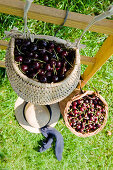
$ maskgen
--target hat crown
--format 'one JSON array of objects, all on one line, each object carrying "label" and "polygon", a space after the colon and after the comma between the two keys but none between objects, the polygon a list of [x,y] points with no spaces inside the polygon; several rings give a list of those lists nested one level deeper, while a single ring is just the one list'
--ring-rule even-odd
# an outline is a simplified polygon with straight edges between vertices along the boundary
[{"label": "hat crown", "polygon": [[48,123],[50,119],[50,115],[49,111],[46,106],[42,105],[35,105],[31,103],[28,103],[25,108],[24,113],[25,117],[27,121],[31,126],[36,128],[40,128],[44,127]]}]

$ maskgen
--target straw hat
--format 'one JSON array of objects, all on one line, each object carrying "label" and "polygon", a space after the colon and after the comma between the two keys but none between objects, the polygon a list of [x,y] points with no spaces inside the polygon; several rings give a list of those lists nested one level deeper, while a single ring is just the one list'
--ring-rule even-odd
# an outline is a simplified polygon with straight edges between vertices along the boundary
[{"label": "straw hat", "polygon": [[16,102],[15,105],[15,114],[16,118],[21,126],[27,130],[33,133],[41,133],[40,130],[40,128],[48,124],[49,126],[54,127],[59,119],[60,115],[60,111],[58,103],[50,105],[51,106],[38,105],[30,103],[26,103],[24,100],[19,97]]}]

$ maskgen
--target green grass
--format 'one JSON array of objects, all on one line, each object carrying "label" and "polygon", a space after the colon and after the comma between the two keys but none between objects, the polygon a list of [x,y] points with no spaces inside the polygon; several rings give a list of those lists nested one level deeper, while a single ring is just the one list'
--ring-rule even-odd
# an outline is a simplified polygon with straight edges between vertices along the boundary
[{"label": "green grass", "polygon": [[[1,126],[1,148],[0,154],[1,160],[0,169],[11,170],[43,170],[47,169],[52,170],[60,169],[67,170],[76,170],[80,169],[85,170],[113,170],[113,101],[113,55],[89,81],[88,84],[96,88],[106,100],[109,106],[109,115],[107,123],[104,129],[98,134],[94,136],[87,138],[80,138],[71,133],[65,125],[62,116],[55,128],[63,135],[64,141],[64,145],[63,158],[61,162],[57,161],[54,151],[54,146],[45,152],[43,153],[38,153],[37,149],[40,145],[40,141],[44,137],[40,134],[33,134],[20,127],[17,121],[14,116],[14,105],[17,98],[16,94],[13,90],[7,78],[5,70],[6,69],[0,68],[0,104]],[[66,9],[67,5],[70,11],[78,12],[85,14],[99,14],[109,6],[110,0],[101,1],[93,0],[92,2],[88,0],[71,1],[65,0],[52,1],[52,0],[47,1],[41,0],[39,1],[35,0],[34,2],[41,5],[44,5],[61,9]],[[87,32],[80,43],[87,44],[86,48],[81,50],[81,55],[94,56],[107,37],[107,35],[89,32]],[[12,29],[14,25],[20,29],[18,30],[23,30],[23,22],[22,18],[4,14],[0,14],[0,40],[5,36],[4,31]],[[50,35],[54,35],[54,32],[59,26],[34,20],[28,20],[28,27],[32,33]],[[70,41],[74,42],[74,38],[75,39],[81,36],[82,30],[66,27],[64,27],[58,32],[57,37],[70,40]],[[5,55],[5,51],[1,50],[0,53],[0,59],[4,60]],[[90,89],[87,85],[83,88],[88,90]],[[86,66],[82,65],[82,73]],[[109,130],[112,134],[111,136],[107,135]]]}]

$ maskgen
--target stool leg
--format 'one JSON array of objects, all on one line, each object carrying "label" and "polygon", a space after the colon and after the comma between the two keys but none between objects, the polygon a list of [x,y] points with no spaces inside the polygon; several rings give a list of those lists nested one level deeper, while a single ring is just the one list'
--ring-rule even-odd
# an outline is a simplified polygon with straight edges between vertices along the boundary
[{"label": "stool leg", "polygon": [[88,66],[81,77],[82,77],[83,81],[81,83],[81,87],[84,87],[85,85],[88,81],[99,69],[110,57],[113,53],[113,37],[111,34],[105,41],[102,46],[97,53],[94,58],[95,58],[95,63],[89,64]]}]

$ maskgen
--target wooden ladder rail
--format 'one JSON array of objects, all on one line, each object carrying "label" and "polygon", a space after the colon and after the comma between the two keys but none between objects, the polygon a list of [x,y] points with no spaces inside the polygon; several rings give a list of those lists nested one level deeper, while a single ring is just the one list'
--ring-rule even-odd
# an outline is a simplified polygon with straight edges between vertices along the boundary
[{"label": "wooden ladder rail", "polygon": [[113,53],[113,37],[111,34],[105,41],[95,56],[95,57],[92,58],[95,59],[95,62],[91,64],[90,63],[84,72],[82,76],[81,74],[81,76],[83,80],[81,84],[81,87],[85,87],[83,86],[88,82],[89,78],[90,80],[92,76],[93,78],[93,76],[100,68],[111,56]]},{"label": "wooden ladder rail", "polygon": [[[32,5],[29,10],[28,14],[28,18],[33,19],[34,19],[50,23],[61,25],[64,20],[65,15],[66,11],[64,10],[48,7],[40,5],[39,5],[32,3]],[[21,17],[23,17],[23,9],[25,4],[26,3],[19,0],[0,0],[0,12]],[[93,17],[93,16],[82,14],[81,14],[74,12],[69,12],[65,25],[66,26],[75,28],[84,29],[92,19]],[[113,21],[111,20],[105,19],[103,20],[98,22],[93,25],[89,30],[92,31],[106,34],[111,35],[113,35]]]}]

